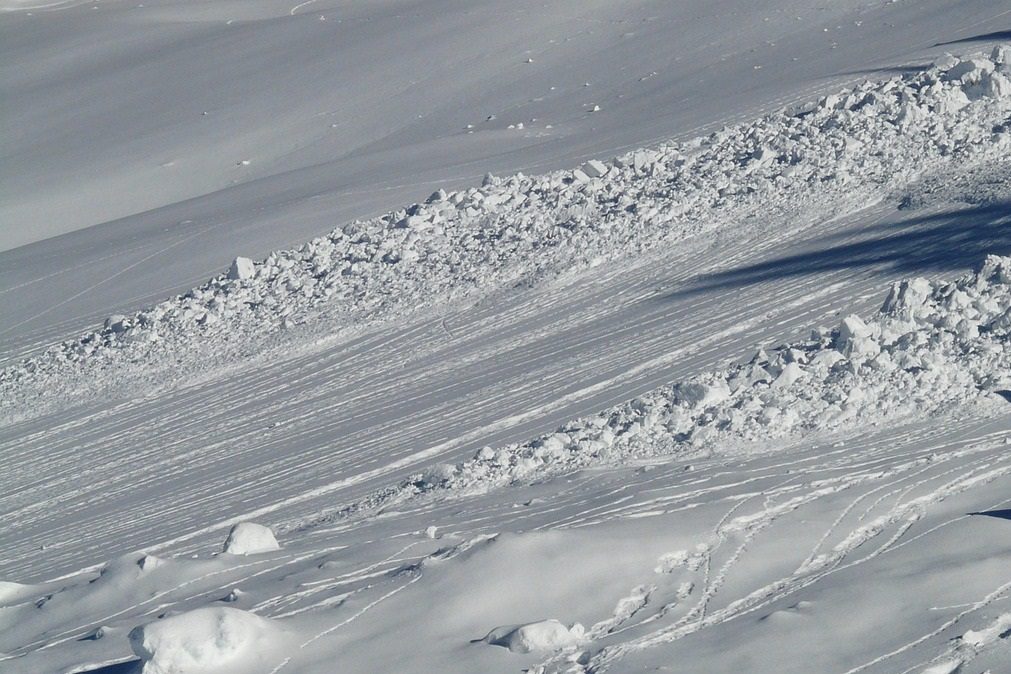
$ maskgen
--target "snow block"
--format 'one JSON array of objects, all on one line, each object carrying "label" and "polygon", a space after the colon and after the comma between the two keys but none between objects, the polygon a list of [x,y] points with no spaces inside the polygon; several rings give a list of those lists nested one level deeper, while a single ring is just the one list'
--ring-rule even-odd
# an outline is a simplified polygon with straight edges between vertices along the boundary
[{"label": "snow block", "polygon": [[228,278],[234,280],[243,280],[251,278],[254,274],[255,270],[253,260],[243,257],[235,257],[228,274]]},{"label": "snow block", "polygon": [[838,329],[838,343],[843,344],[854,339],[867,337],[871,334],[871,330],[861,318],[855,315],[850,315],[842,320]]},{"label": "snow block", "polygon": [[978,58],[961,61],[950,69],[945,74],[946,78],[952,81],[955,80],[970,81],[973,79],[978,79],[981,73],[990,72],[994,71],[994,64],[987,59]]},{"label": "snow block", "polygon": [[104,328],[110,330],[113,332],[118,333],[125,332],[129,327],[127,319],[124,315],[116,314],[107,318],[104,323]]},{"label": "snow block", "polygon": [[187,612],[134,628],[128,636],[132,650],[143,662],[142,674],[220,674],[261,669],[269,657],[271,647],[277,643],[282,634],[274,622],[251,613],[228,607],[206,607]]},{"label": "snow block", "polygon": [[694,382],[676,384],[674,392],[676,399],[680,402],[686,403],[692,407],[704,408],[721,402],[729,397],[730,392],[725,382],[717,381],[709,384]]},{"label": "snow block", "polygon": [[503,626],[494,629],[483,639],[487,644],[506,647],[512,652],[522,654],[534,652],[551,652],[574,646],[582,639],[585,629],[577,622],[569,628],[554,618],[542,621],[520,625]]},{"label": "snow block", "polygon": [[904,280],[893,285],[881,309],[881,313],[892,314],[898,313],[904,310],[911,311],[923,305],[929,296],[932,290],[929,280],[919,277],[917,278]]},{"label": "snow block", "polygon": [[582,171],[591,178],[598,178],[604,176],[608,171],[608,167],[602,162],[598,160],[590,160],[582,167]]},{"label": "snow block", "polygon": [[791,362],[786,365],[780,374],[772,384],[771,387],[775,389],[786,388],[790,386],[805,375],[804,371],[797,362]]},{"label": "snow block", "polygon": [[233,526],[224,545],[223,552],[228,554],[245,555],[272,551],[280,549],[271,529],[261,525],[250,522],[242,522]]}]

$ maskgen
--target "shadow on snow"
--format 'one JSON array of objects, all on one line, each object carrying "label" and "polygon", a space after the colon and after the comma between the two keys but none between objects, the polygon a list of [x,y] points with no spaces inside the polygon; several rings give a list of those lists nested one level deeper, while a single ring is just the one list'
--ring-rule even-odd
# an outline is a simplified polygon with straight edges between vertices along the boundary
[{"label": "shadow on snow", "polygon": [[900,272],[905,275],[928,275],[969,268],[980,263],[987,254],[1008,255],[1011,251],[1011,200],[921,215],[896,221],[891,219],[883,223],[839,234],[810,238],[803,245],[810,245],[810,250],[695,278],[694,283],[666,295],[667,299],[715,290],[741,288],[756,284],[823,272],[879,266],[882,271]]}]

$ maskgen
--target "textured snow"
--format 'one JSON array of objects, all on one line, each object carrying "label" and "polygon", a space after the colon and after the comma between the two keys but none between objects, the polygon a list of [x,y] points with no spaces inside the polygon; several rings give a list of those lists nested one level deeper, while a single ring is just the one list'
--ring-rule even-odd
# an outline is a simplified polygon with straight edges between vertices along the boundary
[{"label": "textured snow", "polygon": [[549,619],[517,626],[515,625],[495,628],[483,639],[490,644],[504,647],[515,653],[525,654],[536,651],[547,652],[555,651],[576,645],[584,634],[584,628],[578,623],[568,627],[554,619]]},{"label": "textured snow", "polygon": [[[484,447],[470,461],[408,478],[399,489],[414,494],[431,490],[478,491],[598,464],[660,455],[697,456],[758,442],[821,431],[842,429],[853,423],[867,425],[939,413],[978,399],[1000,400],[995,392],[1011,389],[1011,258],[989,256],[978,270],[953,281],[907,280],[892,286],[879,313],[865,321],[854,315],[846,316],[835,329],[814,328],[808,341],[781,345],[770,352],[760,351],[748,362],[666,386],[588,418],[573,420],[552,433],[525,443],[496,448]],[[400,492],[380,498],[402,498]]]},{"label": "textured snow", "polygon": [[208,607],[187,612],[134,628],[128,635],[133,652],[143,661],[143,674],[210,674],[239,673],[268,667],[270,660],[268,655],[275,641],[281,641],[280,630],[268,620],[247,612],[227,607]]},{"label": "textured snow", "polygon": [[[440,303],[476,298],[512,284],[534,285],[561,273],[587,269],[715,228],[723,218],[748,212],[760,216],[841,202],[874,201],[934,167],[1006,156],[1011,147],[1011,128],[1003,124],[1011,107],[1011,97],[1002,93],[1011,69],[980,56],[972,59],[973,69],[956,79],[945,76],[958,64],[862,85],[753,122],[729,127],[694,141],[633,152],[611,160],[607,174],[592,179],[586,171],[485,178],[484,184],[367,220],[347,224],[294,250],[276,252],[252,266],[236,260],[231,273],[22,362],[0,371],[0,414],[17,419],[46,409],[45,399],[100,393],[104,382],[115,377],[121,387],[138,377],[129,364],[144,358],[146,388],[170,375],[206,370],[209,351],[218,363],[276,347],[294,325],[310,322],[330,333],[407,314]],[[984,85],[987,93],[970,102],[964,92]]]},{"label": "textured snow", "polygon": [[[0,582],[0,669],[21,672],[143,671],[147,674],[370,671],[576,674],[680,668],[686,671],[941,673],[1007,666],[1008,608],[1007,490],[1011,476],[1011,258],[1000,246],[971,272],[952,278],[911,278],[878,288],[880,311],[868,313],[863,297],[834,298],[805,334],[737,362],[700,371],[632,397],[615,385],[604,408],[521,443],[491,443],[466,461],[440,462],[341,504],[309,480],[345,469],[338,452],[311,457],[271,456],[249,472],[273,489],[282,476],[303,482],[308,511],[278,513],[284,497],[258,510],[266,527],[230,513],[226,521],[184,521],[194,532],[152,533],[143,549],[91,568],[86,555],[116,554],[58,538],[53,547],[77,546],[76,570],[41,583]],[[765,217],[788,229],[798,213],[841,211],[918,188],[904,209],[945,191],[929,182],[979,177],[973,168],[1006,167],[1011,125],[1007,51],[944,59],[919,72],[853,88],[688,142],[585,162],[579,168],[533,176],[486,177],[481,187],[435,192],[425,202],[340,228],[295,250],[278,251],[257,262],[239,257],[225,275],[140,312],[110,315],[103,327],[0,372],[1,412],[10,425],[81,404],[82,414],[59,420],[70,432],[112,414],[95,399],[158,401],[176,377],[203,376],[215,387],[230,371],[361,328],[523,287],[544,287],[566,274],[632,270],[618,263],[701,234],[719,237],[721,223]],[[245,448],[226,444],[223,450],[197,446],[168,468],[215,483],[213,497],[191,505],[201,510],[222,493],[246,510],[259,504],[229,469]],[[29,525],[38,511],[46,524],[66,504],[19,474],[18,489],[2,496]],[[218,412],[208,424],[266,423],[256,433],[287,433],[286,420],[257,415],[257,391],[244,403],[254,411],[170,408],[179,417]],[[336,479],[387,478],[376,463],[414,470],[418,461],[381,450]],[[144,409],[99,429],[117,442],[153,421]],[[146,512],[101,532],[104,543],[141,526],[159,530],[159,512]],[[73,461],[56,453],[52,467],[70,488],[85,478]],[[87,475],[119,470],[137,457],[110,452]],[[281,390],[319,365],[311,359],[305,369],[269,383]],[[140,488],[170,477],[157,461]],[[45,548],[33,560],[51,570]],[[305,388],[295,396],[331,395]],[[232,527],[222,551],[219,532]]]}]

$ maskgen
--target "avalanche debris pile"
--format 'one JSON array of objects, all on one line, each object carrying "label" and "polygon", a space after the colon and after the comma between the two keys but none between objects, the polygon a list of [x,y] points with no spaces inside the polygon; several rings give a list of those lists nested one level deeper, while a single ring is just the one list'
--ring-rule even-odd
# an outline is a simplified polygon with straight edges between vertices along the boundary
[{"label": "avalanche debris pile", "polygon": [[759,352],[747,363],[663,387],[632,401],[590,417],[570,422],[556,432],[523,444],[481,449],[472,460],[414,476],[401,485],[401,492],[413,494],[439,489],[478,491],[518,481],[526,481],[591,465],[650,455],[703,453],[715,446],[764,441],[812,431],[837,429],[847,422],[871,423],[946,410],[975,398],[1011,388],[1011,258],[990,256],[978,271],[951,282],[934,282],[921,278],[895,283],[878,314],[867,322],[854,315],[844,318],[836,329],[815,329],[807,341]]},{"label": "avalanche debris pile", "polygon": [[1008,47],[996,47],[990,57],[944,58],[927,70],[877,83],[867,82],[812,103],[688,142],[633,152],[606,162],[592,160],[578,169],[535,176],[487,177],[482,186],[450,193],[440,190],[423,203],[373,219],[351,223],[293,250],[277,252],[258,262],[238,257],[228,272],[186,293],[129,316],[111,316],[104,327],[0,371],[0,410],[34,397],[66,394],[103,385],[97,371],[118,368],[119,382],[140,376],[130,364],[144,360],[146,376],[158,380],[157,370],[178,373],[206,369],[209,352],[219,363],[231,355],[249,355],[284,340],[283,329],[307,322],[326,333],[481,291],[493,290],[635,254],[757,212],[789,211],[834,201],[858,203],[896,189],[949,160],[968,161],[1011,153],[1011,60]]}]

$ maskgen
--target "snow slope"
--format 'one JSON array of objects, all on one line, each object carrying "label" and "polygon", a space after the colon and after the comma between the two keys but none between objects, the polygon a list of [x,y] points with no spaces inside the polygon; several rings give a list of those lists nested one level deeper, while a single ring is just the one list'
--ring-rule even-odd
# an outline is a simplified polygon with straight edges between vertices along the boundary
[{"label": "snow slope", "polygon": [[[592,160],[578,169],[530,178],[520,173],[505,180],[486,175],[483,186],[450,193],[440,189],[426,201],[372,220],[350,223],[295,250],[274,253],[258,265],[239,257],[226,276],[132,316],[111,316],[102,329],[0,372],[0,386],[33,415],[46,408],[37,404],[26,406],[16,393],[77,398],[85,386],[100,394],[124,361],[146,360],[144,389],[150,392],[150,381],[206,367],[208,358],[224,359],[238,348],[243,358],[262,351],[283,330],[307,321],[315,331],[329,333],[452,301],[468,301],[514,284],[536,285],[564,270],[570,273],[635,256],[646,250],[709,232],[728,219],[787,218],[879,200],[950,166],[999,161],[1011,151],[1011,126],[1005,125],[1011,99],[1011,55],[1005,47],[995,47],[989,56],[961,61],[949,56],[922,73],[859,86],[754,122],[728,127],[703,138],[650,151],[641,150],[604,162]],[[129,387],[130,372],[115,375],[116,389]]]},{"label": "snow slope", "polygon": [[[136,4],[121,2],[60,3],[46,10],[5,12],[0,19],[0,74],[7,131],[0,140],[0,249],[36,243],[0,253],[2,348],[7,363],[116,312],[132,311],[199,283],[240,255],[261,257],[397,204],[420,200],[439,187],[451,189],[474,184],[485,173],[544,172],[676,137],[682,139],[866,77],[868,71],[926,64],[956,43],[980,40],[1007,19],[1007,7],[984,0],[905,2],[848,0],[815,6],[797,0],[656,2],[510,2],[443,0],[349,3],[155,1]],[[10,2],[3,8],[24,10],[24,3]]]},{"label": "snow slope", "polygon": [[106,327],[63,342],[0,371],[2,486],[0,493],[0,666],[14,672],[319,671],[563,671],[950,672],[971,667],[999,671],[1008,653],[1007,519],[1011,282],[1009,234],[1011,102],[1006,47],[964,59],[948,58],[901,77],[865,84],[702,137],[553,173],[495,178],[338,231],[258,262],[236,261],[231,272],[150,308],[109,317]]}]

